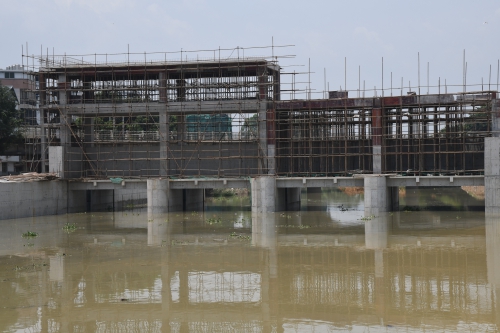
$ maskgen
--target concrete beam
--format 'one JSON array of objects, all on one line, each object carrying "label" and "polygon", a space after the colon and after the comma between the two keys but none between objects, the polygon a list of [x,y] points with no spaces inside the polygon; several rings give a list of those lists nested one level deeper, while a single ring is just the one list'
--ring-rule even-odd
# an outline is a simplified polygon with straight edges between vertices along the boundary
[{"label": "concrete beam", "polygon": [[250,188],[250,182],[246,179],[224,178],[217,178],[213,179],[207,178],[200,178],[196,179],[182,179],[170,180],[170,189],[210,189],[233,188]]},{"label": "concrete beam", "polygon": [[466,186],[484,186],[485,184],[484,176],[387,176],[387,187],[403,187],[410,186],[433,187],[444,187],[453,186],[457,187]]},{"label": "concrete beam", "polygon": [[306,188],[313,187],[326,188],[349,187],[363,187],[364,183],[363,178],[349,177],[281,177],[276,179],[276,188]]},{"label": "concrete beam", "polygon": [[139,190],[146,190],[147,186],[146,180],[126,179],[120,184],[115,184],[108,180],[90,180],[74,182],[68,182],[69,190],[112,190],[116,189]]},{"label": "concrete beam", "polygon": [[205,101],[171,102],[167,103],[167,113],[201,113],[205,114],[216,113],[257,113],[262,106],[265,110],[267,103],[265,102],[261,102],[257,100],[226,100],[224,101]]},{"label": "concrete beam", "polygon": [[[250,188],[250,183],[247,179],[224,178],[216,178],[212,179],[208,178],[200,178],[196,179],[181,179],[169,180],[169,187],[171,190],[190,189],[209,189],[232,188]],[[69,182],[69,190],[103,190],[120,188],[131,189],[147,189],[146,179],[125,179],[121,184],[115,184],[108,180],[89,180],[74,182]]]},{"label": "concrete beam", "polygon": [[112,115],[128,115],[132,112],[136,115],[167,112],[173,114],[182,113],[186,114],[195,113],[201,113],[205,114],[216,113],[257,113],[262,104],[265,109],[267,103],[256,100],[226,100],[224,101],[198,101],[159,103],[122,103],[118,104],[108,103],[84,104],[71,104],[61,105],[67,114],[78,114],[91,115],[93,114],[101,116]]}]

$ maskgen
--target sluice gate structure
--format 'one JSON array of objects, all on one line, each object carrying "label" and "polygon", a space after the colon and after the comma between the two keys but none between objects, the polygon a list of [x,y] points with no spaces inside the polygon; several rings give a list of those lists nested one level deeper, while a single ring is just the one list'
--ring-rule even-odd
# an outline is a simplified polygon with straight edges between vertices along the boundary
[{"label": "sluice gate structure", "polygon": [[[348,91],[330,91],[325,99],[295,99],[297,90],[295,83],[284,83],[284,73],[276,57],[222,57],[214,52],[210,58],[167,60],[167,54],[144,55],[144,61],[131,61],[126,54],[118,61],[96,56],[28,56],[27,63],[33,63],[27,73],[31,87],[24,96],[25,104],[26,169],[40,172],[58,172],[75,192],[119,185],[100,185],[118,178],[123,190],[130,182],[147,184],[148,204],[153,212],[196,208],[203,199],[204,186],[233,187],[235,183],[251,188],[255,211],[271,211],[296,208],[300,198],[300,187],[365,186],[367,213],[391,210],[397,197],[396,186],[422,185],[441,186],[484,185],[486,176],[492,178],[485,192],[494,194],[500,186],[500,164],[498,135],[500,103],[494,90],[467,91],[424,95],[400,89],[400,96],[349,97]],[[500,207],[495,195],[486,206]]]}]

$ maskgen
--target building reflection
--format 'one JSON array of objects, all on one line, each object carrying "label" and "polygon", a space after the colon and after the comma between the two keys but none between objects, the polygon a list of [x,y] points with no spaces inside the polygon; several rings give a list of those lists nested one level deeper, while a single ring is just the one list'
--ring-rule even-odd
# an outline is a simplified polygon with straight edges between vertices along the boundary
[{"label": "building reflection", "polygon": [[494,313],[495,323],[500,326],[500,307],[497,306],[500,295],[500,215],[486,214],[485,219],[486,251],[487,273],[487,280],[492,290],[492,294],[494,303],[494,309],[496,310]]},{"label": "building reflection", "polygon": [[437,229],[423,232],[403,224],[398,214],[376,217],[364,222],[364,232],[318,232],[313,228],[285,228],[283,222],[290,226],[306,226],[308,219],[307,214],[290,216],[285,223],[279,214],[252,215],[251,229],[238,229],[199,224],[192,228],[186,227],[184,221],[204,221],[206,217],[180,216],[158,216],[141,222],[144,228],[107,229],[94,227],[95,232],[56,233],[50,244],[8,254],[6,248],[0,258],[8,268],[8,256],[15,256],[16,265],[23,268],[9,271],[0,284],[1,295],[10,295],[7,305],[9,316],[0,315],[0,328],[7,331],[15,326],[38,331],[150,331],[154,332],[235,331],[283,332],[288,331],[403,326],[408,330],[426,330],[496,329],[499,318],[496,302],[500,281],[500,230],[498,217],[485,217],[485,229]]}]

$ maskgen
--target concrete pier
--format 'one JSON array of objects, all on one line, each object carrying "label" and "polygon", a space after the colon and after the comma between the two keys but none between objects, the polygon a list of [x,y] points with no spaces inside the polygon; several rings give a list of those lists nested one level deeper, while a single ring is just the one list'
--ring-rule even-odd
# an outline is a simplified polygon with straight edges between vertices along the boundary
[{"label": "concrete pier", "polygon": [[276,211],[276,178],[272,176],[264,176],[262,177],[252,178],[250,182],[251,182],[251,189],[252,213],[270,213]]},{"label": "concrete pier", "polygon": [[153,217],[157,215],[164,214],[169,212],[169,206],[168,202],[169,198],[169,179],[147,179],[147,198],[148,206],[147,204],[148,214],[148,218]]},{"label": "concrete pier", "polygon": [[390,211],[391,206],[390,199],[390,192],[387,186],[387,179],[385,175],[366,175],[364,179],[364,187],[365,215],[368,216],[373,215],[378,216],[380,213]]},{"label": "concrete pier", "polygon": [[484,176],[485,192],[485,214],[500,214],[500,137],[491,137],[489,138],[485,138],[485,172]]}]

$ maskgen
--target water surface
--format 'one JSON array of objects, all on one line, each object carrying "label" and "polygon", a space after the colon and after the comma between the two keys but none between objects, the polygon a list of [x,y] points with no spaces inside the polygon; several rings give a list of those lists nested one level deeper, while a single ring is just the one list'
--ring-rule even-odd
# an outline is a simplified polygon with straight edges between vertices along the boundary
[{"label": "water surface", "polygon": [[[475,211],[455,212],[401,212],[366,218],[362,215],[362,199],[325,204],[309,195],[311,205],[322,207],[300,212],[287,212],[256,216],[245,210],[174,213],[150,218],[141,209],[115,213],[87,213],[0,221],[0,331],[13,332],[346,332],[436,331],[487,332],[499,330],[500,318],[496,296],[500,283],[500,220]],[[22,238],[27,231],[37,232],[38,237]]]}]

